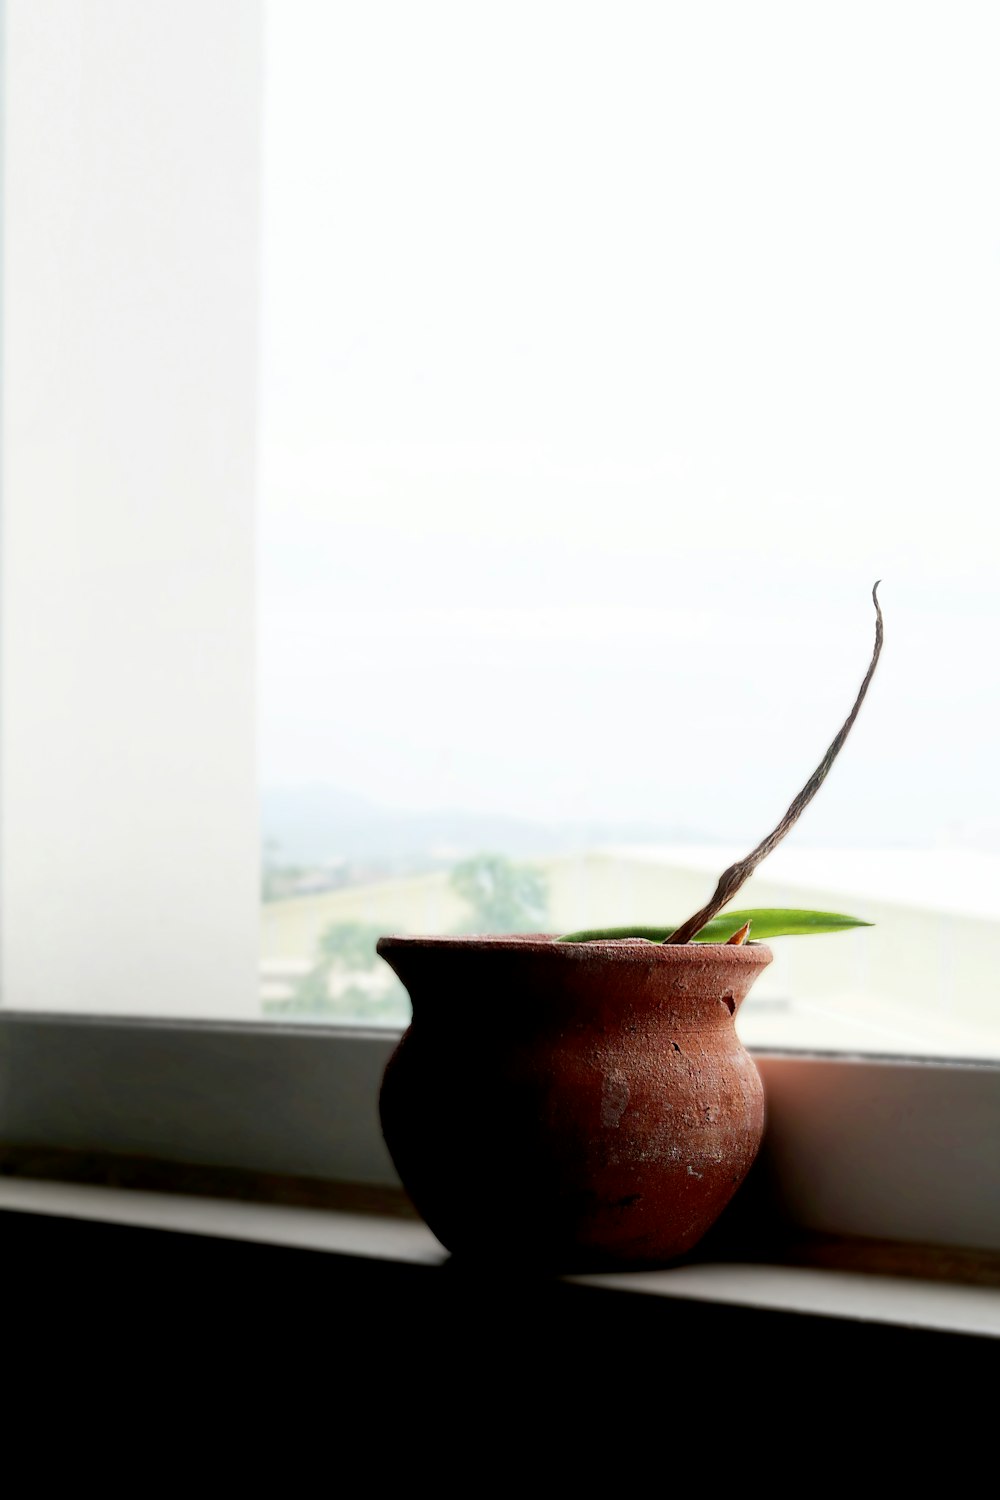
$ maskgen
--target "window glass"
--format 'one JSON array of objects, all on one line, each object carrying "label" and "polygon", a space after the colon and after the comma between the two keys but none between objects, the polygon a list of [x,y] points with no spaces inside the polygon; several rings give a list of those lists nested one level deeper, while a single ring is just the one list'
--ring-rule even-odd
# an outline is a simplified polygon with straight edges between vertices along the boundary
[{"label": "window glass", "polygon": [[746,1040],[762,1045],[928,1055],[997,1056],[1000,1026],[993,948],[1000,932],[996,410],[1000,399],[1000,203],[995,184],[997,12],[989,4],[754,5],[377,3],[345,7],[286,0],[265,7],[263,336],[258,557],[262,890],[260,1008],[265,1017],[401,1024],[408,1001],[373,948],[380,932],[561,931],[597,925],[677,923],[706,901],[718,874],[773,827],[845,718],[871,655],[873,582],[880,577],[886,648],[853,733],[815,801],[733,904],[842,911],[874,925],[832,935],[781,937],[738,1022]]},{"label": "window glass", "polygon": [[401,1025],[409,1003],[374,950],[381,932],[547,931],[681,921],[705,902],[720,871],[773,828],[844,720],[871,655],[875,579],[885,612],[886,648],[853,733],[815,800],[735,903],[839,911],[873,924],[830,935],[781,937],[737,1024],[756,1045],[967,1057],[1000,1057],[1000,1006],[992,956],[1000,922],[998,518],[1000,373],[997,12],[990,4],[526,4],[143,1],[8,0],[3,9],[3,547],[0,556],[0,996],[8,1009]]}]

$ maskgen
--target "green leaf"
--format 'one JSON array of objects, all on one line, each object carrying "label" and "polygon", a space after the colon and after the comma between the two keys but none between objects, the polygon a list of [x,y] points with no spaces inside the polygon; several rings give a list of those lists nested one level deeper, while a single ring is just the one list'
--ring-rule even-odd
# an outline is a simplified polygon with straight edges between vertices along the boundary
[{"label": "green leaf", "polygon": [[[762,940],[778,936],[829,933],[873,924],[844,914],[797,909],[749,909],[723,912],[705,925],[692,941],[700,943],[724,943],[749,920],[751,924],[749,940]],[[558,940],[565,942],[585,942],[606,939],[639,938],[662,944],[676,928],[634,926],[626,927],[582,930],[565,935]]]}]

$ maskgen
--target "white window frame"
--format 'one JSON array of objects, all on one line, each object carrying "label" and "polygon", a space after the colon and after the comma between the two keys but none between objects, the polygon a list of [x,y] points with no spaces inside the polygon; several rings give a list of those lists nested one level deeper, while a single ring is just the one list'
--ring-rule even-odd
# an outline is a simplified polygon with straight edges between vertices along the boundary
[{"label": "white window frame", "polygon": [[[0,1010],[0,1142],[4,1147],[140,1158],[363,1184],[398,1185],[378,1128],[378,1080],[399,1033],[296,1025],[153,1020],[58,1013],[59,994],[52,994],[53,1013]],[[1000,1063],[817,1055],[755,1052],[766,1087],[768,1122],[766,1150],[777,1205],[793,1224],[815,1232],[993,1251],[1000,1250]],[[212,1012],[215,992],[196,983],[186,998],[192,1011]]]},{"label": "white window frame", "polygon": [[[400,1032],[283,1025],[171,1022],[4,1012],[0,1016],[0,1140],[5,1146],[92,1156],[129,1157],[318,1180],[396,1187],[400,1186],[381,1137],[377,1111],[379,1079]],[[1000,1252],[1000,1067],[989,1063],[761,1052],[753,1053],[765,1084],[768,1122],[765,1149],[773,1209],[790,1226],[805,1232]]]}]

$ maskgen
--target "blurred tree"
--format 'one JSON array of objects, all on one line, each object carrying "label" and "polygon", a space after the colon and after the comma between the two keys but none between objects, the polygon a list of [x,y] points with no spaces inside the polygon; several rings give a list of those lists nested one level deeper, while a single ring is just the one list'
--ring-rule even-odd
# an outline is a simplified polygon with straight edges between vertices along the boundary
[{"label": "blurred tree", "polygon": [[326,1016],[344,1021],[374,1019],[406,1022],[409,1017],[409,1002],[405,989],[386,968],[386,983],[372,985],[363,978],[382,965],[376,952],[376,942],[385,929],[379,925],[355,921],[334,922],[325,928],[319,939],[312,968],[298,983],[289,999],[265,1002],[265,1013],[312,1017]]},{"label": "blurred tree", "polygon": [[301,867],[283,863],[281,856],[281,846],[274,838],[266,839],[263,847],[261,863],[261,899],[264,903],[282,899],[293,893],[295,883],[304,873]]},{"label": "blurred tree", "polygon": [[545,876],[533,867],[515,864],[503,855],[481,854],[455,865],[449,878],[452,888],[470,908],[469,917],[460,930],[464,932],[509,933],[542,931],[548,919],[548,891]]}]

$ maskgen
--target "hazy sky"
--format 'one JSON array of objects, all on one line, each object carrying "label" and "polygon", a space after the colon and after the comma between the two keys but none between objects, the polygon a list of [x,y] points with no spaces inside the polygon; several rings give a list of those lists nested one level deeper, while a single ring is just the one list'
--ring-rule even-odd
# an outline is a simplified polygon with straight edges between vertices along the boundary
[{"label": "hazy sky", "polygon": [[795,837],[805,841],[1000,838],[999,604],[1000,388],[1000,13],[992,3],[548,3],[278,3],[266,5],[265,210],[260,549],[261,779],[267,785],[327,782],[406,808],[449,806],[552,818],[654,818],[741,837],[765,833],[814,765],[847,712],[871,652],[871,584],[881,576],[886,652],[853,737]]}]

